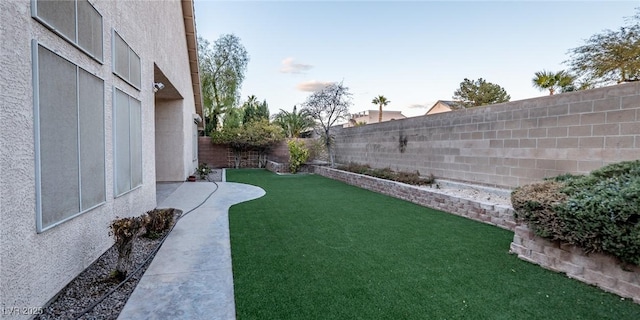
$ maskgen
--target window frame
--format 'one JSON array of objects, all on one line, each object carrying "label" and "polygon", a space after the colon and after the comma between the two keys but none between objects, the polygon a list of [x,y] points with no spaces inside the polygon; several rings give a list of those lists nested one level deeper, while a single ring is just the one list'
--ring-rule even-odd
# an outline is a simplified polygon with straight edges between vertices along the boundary
[{"label": "window frame", "polygon": [[[107,203],[107,174],[106,151],[107,142],[106,131],[106,107],[105,80],[81,67],[76,63],[59,54],[47,46],[34,39],[31,42],[32,71],[34,134],[34,150],[35,172],[35,189],[36,199],[35,203],[36,209],[36,233],[42,233],[103,205]],[[78,115],[78,123],[80,120],[80,105],[79,78],[80,70],[87,72],[103,82],[102,95],[103,100],[102,109],[103,129],[102,136],[103,140],[104,164],[103,172],[104,178],[104,200],[94,205],[87,208],[82,208],[82,164],[80,148],[80,128],[79,124],[77,130],[78,140],[77,144],[78,158],[78,189],[79,211],[78,212],[46,226],[43,226],[42,205],[42,169],[40,129],[41,129],[40,112],[40,87],[39,83],[40,77],[39,71],[40,69],[38,48],[44,48],[61,59],[65,60],[75,66],[76,88],[76,108]]]},{"label": "window frame", "polygon": [[45,18],[38,15],[38,6],[37,4],[38,0],[30,0],[31,4],[31,17],[47,28],[82,52],[101,64],[104,64],[104,17],[95,7],[92,3],[87,0],[87,2],[100,17],[100,28],[101,42],[100,51],[101,57],[97,57],[87,49],[83,48],[79,43],[78,38],[78,0],[68,0],[74,2],[75,12],[74,31],[75,40],[70,38],[59,30],[51,23],[45,20]]},{"label": "window frame", "polygon": [[[138,91],[141,91],[142,77],[142,59],[139,54],[137,54],[129,44],[116,30],[112,28],[111,35],[112,73],[121,79],[134,88]],[[116,59],[117,55],[116,46],[116,35],[127,47],[127,57],[128,75],[123,75],[118,72],[116,68]],[[131,56],[132,54],[136,56],[139,62],[138,65],[139,66],[138,75],[140,80],[140,84],[136,84],[132,82],[131,76],[132,72],[131,67]]]},{"label": "window frame", "polygon": [[[142,102],[129,94],[125,91],[117,88],[114,84],[112,92],[112,106],[113,114],[112,118],[113,146],[113,186],[114,198],[118,198],[136,190],[144,186],[144,168],[143,164],[144,160],[143,155],[143,138],[142,127],[143,123],[142,118]],[[120,192],[118,190],[118,165],[117,154],[118,156],[117,130],[116,99],[117,91],[119,91],[128,97],[127,104],[129,115],[129,163],[130,173],[129,177],[130,181],[130,189]],[[140,161],[141,173],[140,184],[133,186],[133,165],[131,147],[131,100],[137,101],[140,105]]]}]

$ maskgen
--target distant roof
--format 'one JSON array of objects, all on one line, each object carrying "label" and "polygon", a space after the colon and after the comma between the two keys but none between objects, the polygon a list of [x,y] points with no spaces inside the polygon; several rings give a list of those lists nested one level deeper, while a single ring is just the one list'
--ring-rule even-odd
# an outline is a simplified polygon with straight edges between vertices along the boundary
[{"label": "distant roof", "polygon": [[456,110],[464,108],[463,107],[460,102],[461,101],[452,101],[442,100],[438,100],[434,106],[439,102],[446,105],[452,109],[452,110]]},{"label": "distant roof", "polygon": [[[376,114],[376,116],[379,112],[379,110],[367,110],[363,111],[357,112],[349,115],[352,117],[356,117],[363,116],[371,114]],[[401,112],[403,111],[387,110],[383,110],[383,115],[386,114],[395,114],[405,117]]]},{"label": "distant roof", "polygon": [[452,110],[457,110],[464,109],[460,101],[442,100],[438,100],[427,110],[426,114],[429,114],[430,111],[439,104],[443,104]]}]

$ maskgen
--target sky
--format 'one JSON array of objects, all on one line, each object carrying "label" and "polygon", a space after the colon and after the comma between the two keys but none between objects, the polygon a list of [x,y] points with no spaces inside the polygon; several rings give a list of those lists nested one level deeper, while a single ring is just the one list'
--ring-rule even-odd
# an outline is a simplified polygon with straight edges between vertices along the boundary
[{"label": "sky", "polygon": [[400,111],[407,117],[422,115],[438,100],[450,100],[464,78],[475,79],[482,78],[503,87],[514,101],[548,94],[533,87],[532,80],[535,72],[543,70],[556,71],[567,69],[566,60],[570,58],[569,50],[584,44],[589,37],[606,29],[616,29],[624,25],[624,17],[632,16],[640,0],[612,1],[321,1],[237,1],[195,0],[196,27],[198,34],[212,43],[224,34],[234,34],[240,38],[250,57],[241,92],[242,101],[254,94],[261,101],[266,99],[272,115],[282,109],[291,111],[294,105],[301,105],[313,91],[328,83],[342,81],[352,94],[351,113],[378,109],[371,101],[378,95],[383,95],[391,102],[384,109]]}]

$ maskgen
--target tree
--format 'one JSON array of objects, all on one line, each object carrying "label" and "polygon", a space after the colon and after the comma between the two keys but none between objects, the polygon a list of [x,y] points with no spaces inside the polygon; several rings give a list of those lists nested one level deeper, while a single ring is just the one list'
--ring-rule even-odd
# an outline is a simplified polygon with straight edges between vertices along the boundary
[{"label": "tree", "polygon": [[309,96],[304,104],[304,108],[309,115],[319,123],[322,130],[321,134],[326,148],[329,154],[330,161],[332,168],[335,164],[335,156],[333,150],[333,138],[330,132],[331,127],[340,119],[346,119],[349,114],[349,108],[351,105],[351,94],[341,81],[340,83],[333,83],[320,90],[313,93]]},{"label": "tree", "polygon": [[234,154],[235,167],[238,168],[240,164],[241,155],[243,151],[257,151],[259,156],[259,161],[258,166],[263,167],[266,163],[266,155],[272,146],[284,138],[283,132],[281,128],[274,124],[270,124],[267,120],[263,120],[253,121],[238,127],[224,127],[221,131],[211,132],[212,143],[226,144],[230,146]]},{"label": "tree", "polygon": [[543,70],[535,73],[535,76],[532,80],[533,86],[541,90],[549,90],[550,95],[552,95],[557,91],[562,92],[573,91],[577,90],[574,84],[575,77],[563,70],[558,72],[554,72]]},{"label": "tree", "polygon": [[[242,108],[234,107],[228,107],[225,111],[222,129],[238,128],[242,126],[244,115],[244,111]],[[219,130],[214,130],[217,131]]]},{"label": "tree", "polygon": [[576,48],[570,49],[569,53],[571,56],[570,60],[566,61],[574,72],[592,82],[607,84],[608,83],[616,83],[636,81],[640,81],[640,8],[636,8],[636,16],[626,18],[628,24],[615,31],[606,29],[601,33],[591,36],[584,45]]},{"label": "tree", "polygon": [[234,107],[239,99],[239,92],[242,84],[249,59],[248,53],[244,47],[240,42],[240,38],[232,34],[227,34],[222,36],[214,42],[213,46],[204,38],[198,36],[198,43],[199,65],[203,97],[205,120],[207,127],[204,134],[217,130],[221,115],[225,113],[228,108]]},{"label": "tree", "polygon": [[496,84],[488,82],[482,78],[474,81],[466,78],[461,82],[460,87],[454,93],[453,99],[457,101],[461,101],[461,104],[466,108],[479,106],[498,103],[506,102],[510,101],[510,97],[503,88]]},{"label": "tree", "polygon": [[378,105],[379,107],[379,117],[378,122],[382,122],[382,107],[388,105],[390,102],[387,98],[382,95],[378,95],[380,96],[376,97],[372,100],[372,104]]},{"label": "tree", "polygon": [[253,121],[262,120],[269,120],[269,114],[268,105],[266,101],[260,102],[257,101],[257,97],[255,95],[251,95],[243,105],[242,108],[244,112],[243,119],[243,123],[248,123]]},{"label": "tree", "polygon": [[301,109],[298,113],[297,106],[294,106],[292,112],[290,112],[280,109],[280,112],[274,115],[273,119],[274,123],[280,126],[284,130],[286,138],[299,138],[301,133],[306,130],[313,128],[315,123],[314,119],[308,114],[307,110]]}]

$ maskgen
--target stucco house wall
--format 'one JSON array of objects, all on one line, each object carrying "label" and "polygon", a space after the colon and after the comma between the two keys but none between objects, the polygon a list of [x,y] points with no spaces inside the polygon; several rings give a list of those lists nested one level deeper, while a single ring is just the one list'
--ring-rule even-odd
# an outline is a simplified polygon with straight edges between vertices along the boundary
[{"label": "stucco house wall", "polygon": [[[114,243],[108,234],[109,223],[117,217],[137,216],[155,207],[156,162],[165,163],[171,158],[177,165],[161,168],[168,179],[184,180],[197,166],[197,157],[192,146],[194,125],[193,118],[200,97],[192,80],[193,62],[188,50],[188,32],[185,28],[185,15],[193,15],[192,2],[186,1],[186,8],[191,8],[191,12],[184,11],[180,0],[144,1],[120,1],[88,0],[102,18],[102,34],[103,58],[101,62],[94,59],[32,17],[32,1],[25,0],[0,1],[0,100],[2,104],[0,111],[0,220],[0,307],[4,311],[17,307],[42,307],[60,290]],[[34,83],[32,45],[34,41],[104,81],[105,201],[94,208],[40,232],[36,228],[36,116],[34,112]],[[114,190],[114,146],[113,103],[114,87],[141,102],[142,185],[118,196]],[[119,34],[140,58],[141,82],[139,90],[113,73],[113,29]],[[158,116],[156,112],[157,100],[171,101],[171,113],[163,115],[164,127],[176,135],[172,140],[166,139],[157,144],[156,129]],[[157,81],[158,69],[164,74],[165,89],[154,94],[152,84]],[[2,315],[8,319],[23,319],[31,316],[14,313]],[[166,97],[158,98],[165,91]]]}]

